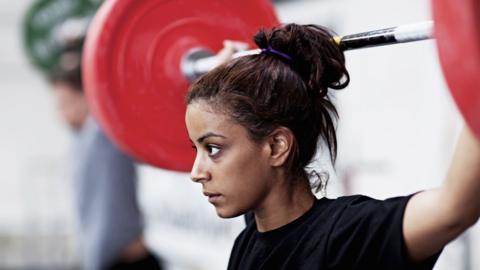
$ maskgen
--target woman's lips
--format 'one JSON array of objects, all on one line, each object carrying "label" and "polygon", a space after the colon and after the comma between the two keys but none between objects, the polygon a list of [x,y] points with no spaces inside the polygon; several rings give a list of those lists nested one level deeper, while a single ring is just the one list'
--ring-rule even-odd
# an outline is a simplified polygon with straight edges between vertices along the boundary
[{"label": "woman's lips", "polygon": [[219,199],[221,195],[220,193],[204,192],[203,193],[204,195],[208,197],[208,201],[213,204],[214,203],[216,203]]}]

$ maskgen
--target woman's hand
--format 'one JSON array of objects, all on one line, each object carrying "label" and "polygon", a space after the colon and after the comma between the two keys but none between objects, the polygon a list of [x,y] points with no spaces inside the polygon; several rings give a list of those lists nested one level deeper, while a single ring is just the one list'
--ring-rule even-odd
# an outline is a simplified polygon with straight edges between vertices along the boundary
[{"label": "woman's hand", "polygon": [[245,50],[249,49],[248,48],[248,44],[240,41],[225,40],[223,43],[223,47],[216,55],[218,65],[220,65],[232,59],[234,54],[237,52]]}]

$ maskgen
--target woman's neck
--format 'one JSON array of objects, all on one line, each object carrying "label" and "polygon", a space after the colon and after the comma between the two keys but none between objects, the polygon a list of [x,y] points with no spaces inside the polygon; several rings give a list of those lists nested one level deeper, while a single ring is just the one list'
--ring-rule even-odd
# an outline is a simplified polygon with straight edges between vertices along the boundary
[{"label": "woman's neck", "polygon": [[255,218],[258,232],[264,232],[269,231],[283,226],[297,219],[309,210],[312,206],[315,200],[315,197],[312,192],[308,180],[301,180],[293,184],[289,181],[285,181],[273,188],[260,207],[254,210]]}]

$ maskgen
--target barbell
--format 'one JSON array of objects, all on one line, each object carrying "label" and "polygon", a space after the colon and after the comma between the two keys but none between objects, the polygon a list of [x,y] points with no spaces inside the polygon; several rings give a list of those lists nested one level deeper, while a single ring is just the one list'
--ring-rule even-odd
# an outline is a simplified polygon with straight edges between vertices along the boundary
[{"label": "barbell", "polygon": [[[427,21],[418,23],[370,31],[350,35],[334,37],[332,41],[336,43],[343,51],[364,48],[419,41],[433,38],[433,21]],[[181,65],[181,70],[186,78],[191,82],[214,67],[218,65],[220,61],[209,51],[202,48],[195,48],[183,58]],[[233,58],[260,53],[261,49],[252,49],[254,50],[241,51],[233,55]]]},{"label": "barbell", "polygon": [[[226,39],[244,41],[253,46],[252,36],[260,27],[271,27],[279,24],[270,2],[266,0],[246,0],[242,1],[220,0],[179,0],[173,1],[139,0],[110,0],[103,4],[92,21],[87,36],[82,63],[85,89],[92,112],[99,121],[108,136],[122,148],[140,160],[161,168],[179,171],[190,171],[194,158],[184,124],[184,97],[190,81],[216,65],[214,53],[221,49],[222,43]],[[430,22],[391,28],[334,38],[335,42],[344,50],[421,40],[436,36],[440,59],[450,90],[463,115],[476,134],[480,136],[480,92],[476,90],[480,84],[480,20],[480,10],[476,0],[467,0],[460,2],[456,0],[433,0],[434,24]],[[254,50],[242,53],[259,53]]]}]

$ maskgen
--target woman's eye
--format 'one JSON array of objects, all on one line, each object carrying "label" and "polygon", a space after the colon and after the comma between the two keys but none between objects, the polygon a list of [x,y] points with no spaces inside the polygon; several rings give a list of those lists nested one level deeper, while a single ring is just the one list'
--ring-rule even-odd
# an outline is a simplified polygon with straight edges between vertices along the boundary
[{"label": "woman's eye", "polygon": [[213,145],[208,145],[206,146],[209,156],[213,157],[214,156],[220,151],[220,147]]}]

